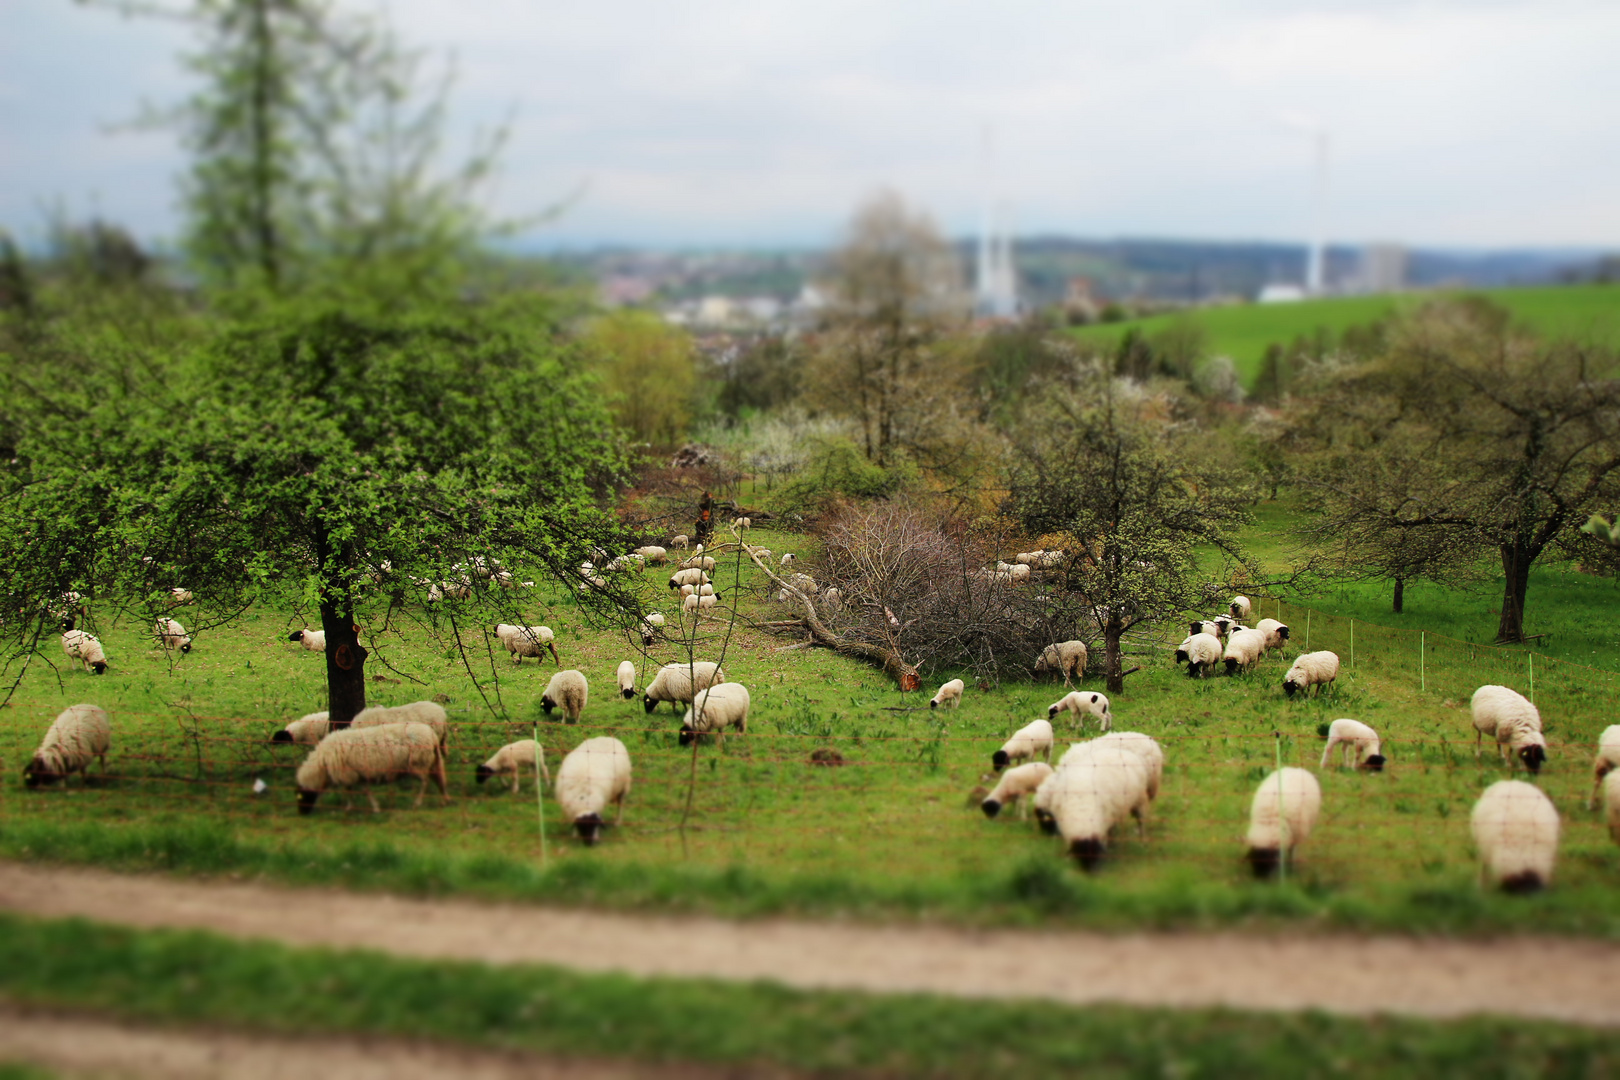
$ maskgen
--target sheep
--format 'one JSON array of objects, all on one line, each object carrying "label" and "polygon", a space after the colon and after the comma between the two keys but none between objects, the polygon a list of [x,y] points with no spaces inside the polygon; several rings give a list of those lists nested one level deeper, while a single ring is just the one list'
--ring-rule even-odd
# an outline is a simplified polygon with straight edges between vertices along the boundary
[{"label": "sheep", "polygon": [[1260,619],[1255,628],[1266,635],[1266,650],[1283,650],[1291,634],[1288,626],[1275,619]]},{"label": "sheep", "polygon": [[1603,786],[1606,776],[1620,765],[1620,725],[1611,725],[1602,732],[1598,741],[1598,749],[1594,764],[1594,787],[1593,794],[1588,804],[1589,808],[1595,807],[1599,788]]},{"label": "sheep", "polygon": [[1013,762],[1030,760],[1042,755],[1049,764],[1054,743],[1054,735],[1051,723],[1045,719],[1038,719],[1017,730],[991,757],[993,769],[998,772]]},{"label": "sheep", "polygon": [[23,770],[25,787],[32,788],[65,780],[77,771],[84,782],[88,783],[88,768],[93,758],[100,760],[102,777],[106,775],[106,755],[110,747],[111,729],[107,712],[99,706],[83,703],[68,707],[56,716],[45,734],[39,747]]},{"label": "sheep", "polygon": [[1611,840],[1620,845],[1620,769],[1610,772],[1605,778],[1602,785],[1606,822]]},{"label": "sheep", "polygon": [[678,593],[683,601],[688,597],[697,594],[698,586],[690,584],[684,584],[679,587]]},{"label": "sheep", "polygon": [[831,615],[840,614],[843,608],[842,591],[835,587],[829,587],[821,594],[820,598],[824,612]]},{"label": "sheep", "polygon": [[1334,750],[1342,747],[1341,755],[1344,765],[1349,767],[1353,755],[1355,767],[1372,772],[1381,772],[1387,760],[1380,752],[1380,740],[1375,730],[1364,723],[1350,718],[1341,718],[1333,721],[1328,730],[1328,740],[1319,765],[1323,769],[1327,768]]},{"label": "sheep", "polygon": [[565,817],[572,822],[581,840],[588,846],[596,845],[603,824],[601,813],[611,801],[617,808],[616,823],[622,821],[624,799],[631,787],[631,765],[627,749],[618,738],[603,736],[586,740],[567,755],[560,766],[554,790]]},{"label": "sheep", "polygon": [[682,747],[691,745],[703,732],[715,731],[723,743],[725,727],[735,727],[739,734],[746,733],[746,725],[750,704],[750,697],[747,688],[737,683],[721,683],[701,691],[695,695],[692,706],[685,712],[678,740]]},{"label": "sheep", "polygon": [[1240,622],[1248,618],[1253,608],[1250,599],[1243,595],[1236,595],[1229,604],[1229,610],[1233,619]]},{"label": "sheep", "polygon": [[193,601],[194,597],[192,592],[182,587],[175,587],[170,589],[168,602],[172,606],[178,606],[188,604]]},{"label": "sheep", "polygon": [[525,626],[502,623],[494,626],[494,633],[508,650],[514,663],[520,664],[523,657],[541,658],[544,651],[549,651],[560,668],[560,657],[554,643],[554,633],[550,628],[542,625]]},{"label": "sheep", "polygon": [[1046,808],[1068,852],[1087,873],[1095,870],[1105,855],[1111,829],[1129,815],[1137,819],[1139,836],[1145,836],[1144,819],[1147,807],[1148,769],[1141,756],[1118,744],[1105,744],[1100,741],[1082,744],[1066,754],[1053,776],[1041,786],[1040,792],[1052,788],[1046,799]]},{"label": "sheep", "polygon": [[1030,566],[1038,565],[1045,552],[1037,550],[1032,552],[1025,552],[1016,554],[1013,560],[1015,564],[1029,565]]},{"label": "sheep", "polygon": [[[981,809],[987,818],[995,818],[1003,807],[1017,801],[1024,796],[1033,795],[1055,771],[1046,762],[1034,761],[1007,770],[1001,777],[996,786],[981,803]],[[1027,812],[1029,803],[1022,804]]]},{"label": "sheep", "polygon": [[1210,620],[1200,620],[1190,623],[1189,636],[1205,633],[1215,637],[1224,644],[1226,636],[1233,625],[1232,620],[1225,616],[1220,616]]},{"label": "sheep", "polygon": [[1270,773],[1260,784],[1251,803],[1250,824],[1246,839],[1248,860],[1256,878],[1268,878],[1276,873],[1286,854],[1291,860],[1294,850],[1308,839],[1320,811],[1321,791],[1316,777],[1302,768],[1286,767]]},{"label": "sheep", "polygon": [[616,673],[617,682],[622,698],[626,700],[632,699],[637,695],[635,686],[637,671],[635,663],[629,659],[619,663]]},{"label": "sheep", "polygon": [[511,794],[519,794],[522,777],[526,775],[534,775],[537,769],[542,782],[549,783],[550,779],[540,744],[531,738],[515,741],[504,746],[477,768],[475,775],[477,784],[484,784],[491,776],[508,775],[512,776]]},{"label": "sheep", "polygon": [[1559,817],[1553,802],[1541,789],[1525,781],[1505,780],[1490,785],[1475,804],[1470,819],[1472,836],[1481,860],[1481,882],[1515,894],[1538,891],[1551,883],[1560,830]]},{"label": "sheep", "polygon": [[1245,672],[1252,670],[1265,654],[1265,636],[1261,631],[1253,629],[1235,629],[1229,633],[1222,657],[1228,675],[1234,674],[1241,670]]},{"label": "sheep", "polygon": [[718,593],[712,584],[705,584],[697,587],[697,595],[702,596],[712,596],[718,599],[723,599],[722,595]]},{"label": "sheep", "polygon": [[669,580],[668,585],[671,590],[677,590],[683,585],[699,585],[709,583],[711,579],[704,570],[696,568],[684,568],[677,571]]},{"label": "sheep", "polygon": [[86,671],[99,675],[104,674],[109,664],[101,644],[97,638],[85,631],[76,629],[68,629],[62,636],[62,645],[70,663],[70,670],[77,665],[73,661],[83,661]]},{"label": "sheep", "polygon": [[1085,644],[1077,639],[1053,644],[1045,647],[1034,664],[1034,673],[1038,675],[1050,671],[1061,672],[1065,686],[1071,685],[1071,677],[1076,680],[1082,678],[1087,664],[1087,650]]},{"label": "sheep", "polygon": [[413,806],[421,805],[430,778],[435,782],[445,802],[449,801],[445,771],[445,756],[439,735],[426,723],[408,722],[361,727],[357,725],[328,734],[315,748],[295,772],[299,814],[311,814],[321,794],[331,787],[348,788],[358,786],[364,790],[374,813],[381,812],[369,785],[390,782],[405,774],[421,778],[421,786]]},{"label": "sheep", "polygon": [[306,715],[289,723],[282,729],[274,733],[271,738],[271,743],[311,746],[317,745],[328,733],[330,726],[328,711],[320,711]]},{"label": "sheep", "polygon": [[1110,700],[1102,693],[1083,691],[1072,691],[1049,706],[1047,711],[1048,719],[1055,719],[1059,712],[1067,711],[1073,714],[1075,724],[1083,731],[1085,716],[1089,714],[1098,718],[1101,730],[1108,731],[1111,726]]},{"label": "sheep", "polygon": [[630,639],[633,644],[638,634],[642,645],[646,647],[652,646],[659,631],[665,624],[665,618],[661,613],[652,612],[642,617],[638,630],[631,631]]},{"label": "sheep", "polygon": [[781,568],[786,568],[790,566],[795,562],[796,556],[792,553],[785,553],[781,556],[779,564]]},{"label": "sheep", "polygon": [[1479,754],[1483,735],[1492,734],[1502,755],[1506,758],[1510,750],[1532,774],[1537,774],[1547,758],[1539,711],[1530,701],[1506,686],[1490,684],[1477,688],[1471,699],[1472,722],[1476,730],[1476,758]]},{"label": "sheep", "polygon": [[815,594],[819,587],[815,579],[810,575],[796,572],[790,575],[788,582],[792,587],[807,594]]},{"label": "sheep", "polygon": [[325,652],[326,639],[324,630],[312,630],[305,628],[290,634],[287,640],[300,643],[305,650],[315,652]]},{"label": "sheep", "polygon": [[1163,750],[1155,740],[1143,733],[1131,732],[1117,732],[1103,735],[1091,742],[1097,745],[1117,745],[1139,756],[1148,772],[1146,792],[1150,802],[1156,799],[1161,787],[1164,764]]},{"label": "sheep", "polygon": [[1207,677],[1220,664],[1224,650],[1220,639],[1215,634],[1199,632],[1189,636],[1179,644],[1175,653],[1175,664],[1187,663],[1188,678]]},{"label": "sheep", "polygon": [[1011,569],[1009,573],[1012,584],[1019,584],[1027,582],[1031,579],[1032,571],[1030,566],[1022,564],[1016,564]]},{"label": "sheep", "polygon": [[959,707],[965,684],[963,680],[959,678],[948,681],[941,686],[934,697],[930,701],[930,709],[938,708],[942,703],[947,703],[954,708]]},{"label": "sheep", "polygon": [[587,704],[588,694],[588,684],[585,675],[577,669],[567,669],[553,674],[548,683],[541,700],[541,707],[548,716],[556,708],[561,708],[566,724],[576,724]]},{"label": "sheep", "polygon": [[636,549],[633,553],[641,558],[647,565],[666,565],[668,552],[664,547],[656,545],[645,545]]},{"label": "sheep", "polygon": [[178,648],[181,653],[189,653],[192,643],[191,637],[177,620],[170,618],[158,618],[155,624],[154,630],[160,644],[166,651]]},{"label": "sheep", "polygon": [[684,613],[696,612],[700,613],[717,606],[720,598],[715,595],[700,595],[694,594],[688,596],[683,600],[682,607]]},{"label": "sheep", "polygon": [[421,700],[404,705],[391,707],[375,706],[364,709],[354,716],[349,726],[353,728],[362,728],[404,723],[418,723],[426,725],[434,731],[443,747],[448,745],[448,716],[443,706],[431,700]]},{"label": "sheep", "polygon": [[680,563],[680,570],[697,570],[709,572],[714,572],[716,565],[716,560],[712,557],[700,555],[695,555]]},{"label": "sheep", "polygon": [[704,662],[690,663],[679,662],[663,666],[644,690],[644,711],[650,715],[661,701],[690,704],[696,692],[721,683],[725,682],[725,673],[716,662]]},{"label": "sheep", "polygon": [[1285,676],[1283,687],[1286,695],[1291,698],[1295,692],[1314,689],[1318,695],[1324,687],[1333,685],[1339,671],[1340,661],[1336,653],[1326,650],[1302,654],[1296,658]]},{"label": "sheep", "polygon": [[684,550],[689,546],[690,542],[689,537],[684,534],[677,534],[672,539],[670,543],[670,547]]}]

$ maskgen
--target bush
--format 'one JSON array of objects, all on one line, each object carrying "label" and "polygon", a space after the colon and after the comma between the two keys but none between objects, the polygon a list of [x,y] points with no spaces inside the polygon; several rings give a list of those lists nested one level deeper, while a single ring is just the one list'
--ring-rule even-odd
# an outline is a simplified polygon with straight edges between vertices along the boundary
[{"label": "bush", "polygon": [[802,471],[768,500],[768,508],[779,517],[818,518],[842,501],[854,499],[888,499],[916,480],[916,470],[909,462],[899,461],[887,468],[869,462],[857,445],[845,438],[838,437],[819,441],[813,446]]}]

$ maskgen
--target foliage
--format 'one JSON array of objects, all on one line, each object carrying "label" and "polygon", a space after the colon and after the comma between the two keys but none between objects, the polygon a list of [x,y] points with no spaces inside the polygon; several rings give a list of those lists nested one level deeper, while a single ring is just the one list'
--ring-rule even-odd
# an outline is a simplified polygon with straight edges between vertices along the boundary
[{"label": "foliage", "polygon": [[595,368],[601,374],[600,389],[619,424],[637,439],[663,448],[678,443],[687,433],[698,404],[699,383],[695,352],[689,335],[650,313],[622,309],[595,319],[583,338],[595,358]]},{"label": "foliage", "polygon": [[750,411],[776,410],[792,405],[800,394],[807,357],[805,350],[796,342],[777,336],[771,336],[750,343],[738,350],[734,358],[720,366],[724,381],[718,396],[717,404],[721,411],[734,419]]},{"label": "foliage", "polygon": [[813,439],[804,463],[792,480],[784,484],[765,500],[767,505],[778,516],[803,519],[821,515],[846,499],[884,499],[895,495],[916,479],[914,470],[904,460],[897,460],[886,468],[867,459],[855,443],[841,436]]}]

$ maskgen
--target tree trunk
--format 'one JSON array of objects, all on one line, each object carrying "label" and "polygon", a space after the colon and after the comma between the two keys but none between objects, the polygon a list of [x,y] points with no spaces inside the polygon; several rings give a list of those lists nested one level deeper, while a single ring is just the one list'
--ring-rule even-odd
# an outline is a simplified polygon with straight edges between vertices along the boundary
[{"label": "tree trunk", "polygon": [[1106,689],[1110,694],[1122,693],[1124,675],[1122,662],[1121,641],[1123,626],[1119,619],[1111,617],[1104,625],[1105,647],[1105,663]]},{"label": "tree trunk", "polygon": [[1517,643],[1524,639],[1524,610],[1527,593],[1529,572],[1534,556],[1521,541],[1510,545],[1502,545],[1500,549],[1504,575],[1504,594],[1496,643]]},{"label": "tree trunk", "polygon": [[1393,607],[1393,612],[1400,615],[1403,612],[1404,600],[1404,578],[1397,576],[1394,580]]},{"label": "tree trunk", "polygon": [[326,643],[325,653],[329,694],[329,717],[331,730],[348,727],[353,717],[366,707],[366,689],[364,667],[368,652],[358,641],[358,627],[354,620],[352,602],[346,605],[346,610],[342,610],[329,592],[321,603],[320,608]]},{"label": "tree trunk", "polygon": [[694,543],[708,546],[712,540],[714,530],[713,511],[713,499],[711,493],[704,491],[699,504],[699,512],[694,527]]}]

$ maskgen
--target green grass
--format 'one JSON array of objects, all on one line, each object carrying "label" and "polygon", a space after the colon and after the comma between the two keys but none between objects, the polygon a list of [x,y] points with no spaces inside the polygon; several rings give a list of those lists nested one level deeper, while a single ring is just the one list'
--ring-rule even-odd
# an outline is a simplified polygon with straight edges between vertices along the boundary
[{"label": "green grass", "polygon": [[199,932],[135,931],[76,920],[41,921],[0,914],[0,996],[33,1005],[96,1010],[139,1021],[215,1024],[287,1034],[366,1033],[570,1056],[832,1073],[958,1076],[1067,1073],[1084,1069],[1087,1075],[1267,1076],[1604,1075],[1620,1059],[1620,1035],[1548,1023],[1509,1023],[1489,1018],[1443,1023],[1393,1019],[1351,1020],[1316,1014],[1251,1014],[1222,1010],[1179,1011],[790,990],[777,985],[591,975],[543,966],[494,967],[237,941]]},{"label": "green grass", "polygon": [[[1268,344],[1286,345],[1299,336],[1309,340],[1323,327],[1336,339],[1348,328],[1411,309],[1433,297],[1433,293],[1415,293],[1396,296],[1351,297],[1265,305],[1253,304],[1200,310],[1190,315],[1207,330],[1209,352],[1232,357],[1245,384],[1252,384]],[[1548,336],[1613,345],[1620,344],[1620,288],[1609,285],[1486,289],[1478,292],[1502,304],[1519,319]],[[1181,315],[1164,315],[1074,329],[1076,338],[1113,348],[1131,327],[1150,337],[1168,326]]]}]

